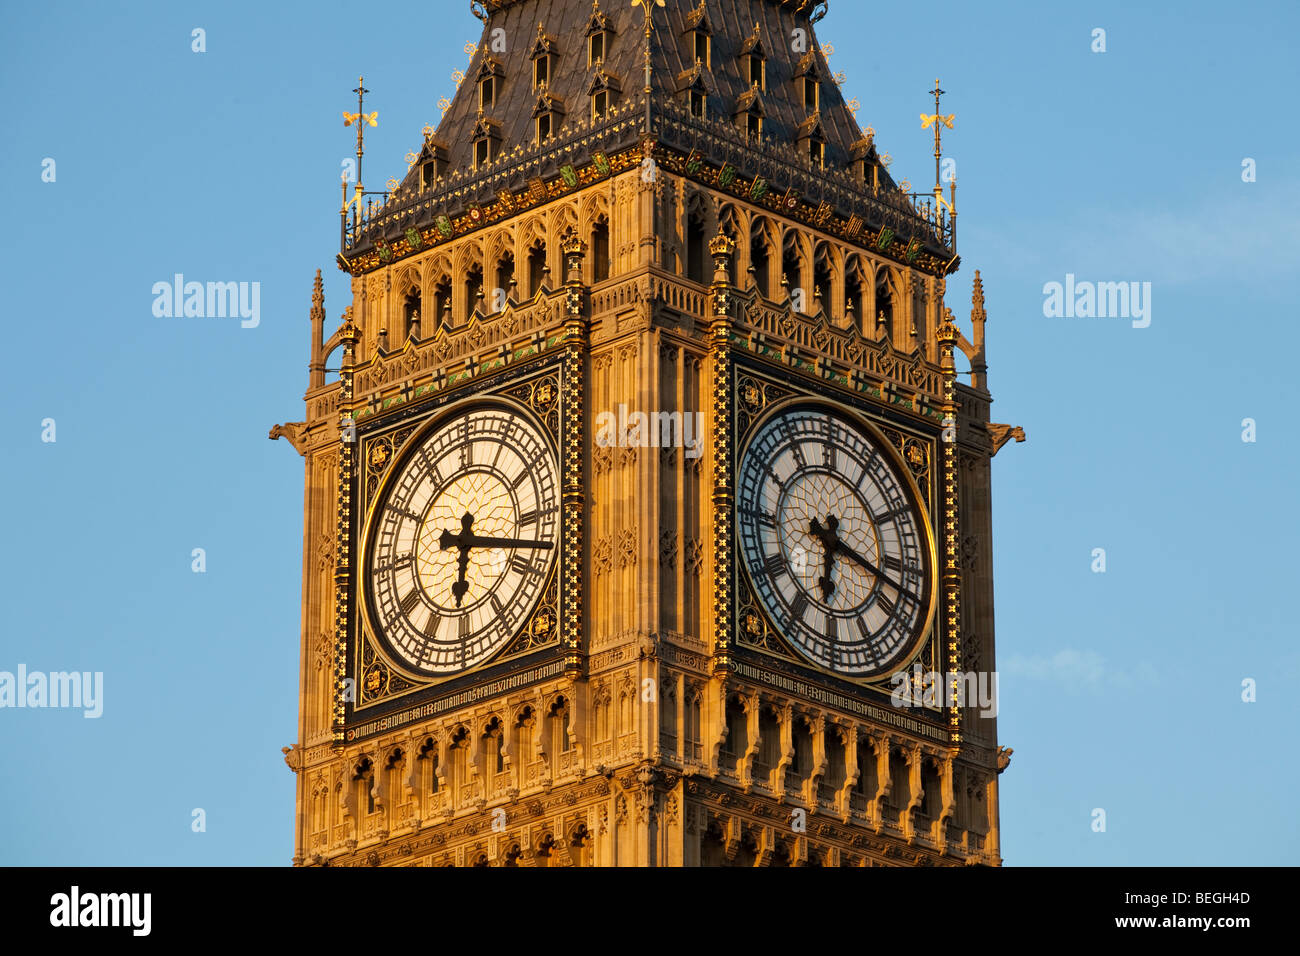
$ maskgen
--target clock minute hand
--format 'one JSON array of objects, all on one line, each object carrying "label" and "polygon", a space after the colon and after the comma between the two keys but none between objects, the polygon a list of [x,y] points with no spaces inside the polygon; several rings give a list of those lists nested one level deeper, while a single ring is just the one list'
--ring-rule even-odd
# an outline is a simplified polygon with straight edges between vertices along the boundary
[{"label": "clock minute hand", "polygon": [[483,548],[515,548],[548,549],[554,548],[554,543],[536,540],[503,538],[497,537],[483,537],[470,535],[467,540],[470,547]]},{"label": "clock minute hand", "polygon": [[889,576],[874,564],[840,541],[837,548],[844,555],[864,568],[873,575],[889,584],[902,594],[905,590],[901,584]]}]

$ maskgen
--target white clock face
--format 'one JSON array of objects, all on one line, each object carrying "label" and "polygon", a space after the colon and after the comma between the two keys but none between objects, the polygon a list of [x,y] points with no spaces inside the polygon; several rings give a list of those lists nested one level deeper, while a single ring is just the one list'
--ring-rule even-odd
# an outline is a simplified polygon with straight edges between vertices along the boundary
[{"label": "white clock face", "polygon": [[415,670],[440,674],[454,673],[484,663],[518,632],[537,603],[557,554],[559,503],[557,458],[544,434],[520,413],[504,405],[478,404],[449,414],[400,461],[376,504],[369,523],[369,547],[364,560],[366,595],[384,639],[399,660]]},{"label": "white clock face", "polygon": [[924,634],[935,589],[933,553],[925,516],[892,457],[867,429],[841,410],[810,402],[777,414],[761,426],[746,451],[737,486],[737,525],[741,550],[756,595],[777,627],[812,663],[848,676],[878,676],[899,665]]}]

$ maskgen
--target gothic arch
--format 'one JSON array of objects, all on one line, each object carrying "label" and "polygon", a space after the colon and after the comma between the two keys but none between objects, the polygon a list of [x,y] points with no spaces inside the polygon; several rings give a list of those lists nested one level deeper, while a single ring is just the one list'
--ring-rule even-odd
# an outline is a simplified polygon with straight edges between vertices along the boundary
[{"label": "gothic arch", "polygon": [[511,230],[503,228],[494,230],[485,238],[486,255],[484,261],[486,265],[495,268],[496,263],[507,255],[515,256],[515,240]]},{"label": "gothic arch", "polygon": [[556,270],[559,263],[559,239],[566,235],[570,229],[579,234],[582,223],[581,218],[577,204],[570,202],[559,206],[552,211],[549,224],[549,235],[556,240],[550,244],[554,247],[551,251],[553,259],[552,270]]},{"label": "gothic arch", "polygon": [[760,293],[767,299],[776,299],[780,288],[781,246],[782,237],[780,228],[765,215],[757,214],[750,218],[748,229],[748,247],[746,260],[754,271],[753,279]]},{"label": "gothic arch", "polygon": [[812,267],[813,274],[811,291],[813,299],[808,308],[814,313],[818,310],[817,292],[821,293],[821,307],[833,325],[842,326],[844,314],[844,258],[843,251],[839,244],[824,240],[816,240],[813,244]]},{"label": "gothic arch", "polygon": [[541,213],[527,217],[523,222],[519,224],[516,235],[516,249],[528,249],[538,242],[548,243],[549,235],[545,218]]},{"label": "gothic arch", "polygon": [[589,194],[583,199],[580,216],[583,232],[586,233],[596,221],[602,218],[608,220],[611,214],[611,205],[607,193],[603,191],[597,191]]}]

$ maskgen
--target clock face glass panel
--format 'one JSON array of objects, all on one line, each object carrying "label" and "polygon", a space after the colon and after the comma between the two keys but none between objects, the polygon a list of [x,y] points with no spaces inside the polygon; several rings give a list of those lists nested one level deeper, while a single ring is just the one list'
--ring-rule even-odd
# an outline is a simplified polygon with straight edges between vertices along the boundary
[{"label": "clock face glass panel", "polygon": [[500,650],[523,625],[537,603],[558,551],[558,461],[544,434],[521,414],[506,406],[478,405],[450,414],[420,439],[385,485],[370,518],[367,555],[364,559],[366,597],[380,632],[400,662],[415,670],[438,674],[456,673],[484,662]]},{"label": "clock face glass panel", "polygon": [[791,643],[815,665],[851,676],[878,676],[901,664],[925,631],[935,586],[933,554],[925,516],[892,457],[869,431],[849,415],[828,405],[808,404],[782,411],[762,425],[745,452],[737,488],[737,525],[741,550],[755,594],[772,620]]}]

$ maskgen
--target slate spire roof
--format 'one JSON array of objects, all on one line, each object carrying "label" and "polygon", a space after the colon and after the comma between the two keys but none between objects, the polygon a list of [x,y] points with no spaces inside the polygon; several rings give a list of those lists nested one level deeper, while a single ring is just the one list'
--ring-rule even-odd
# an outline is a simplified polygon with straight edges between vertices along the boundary
[{"label": "slate spire roof", "polygon": [[[384,211],[363,229],[362,245],[385,220],[387,232],[426,225],[440,213],[453,213],[507,189],[521,191],[533,177],[552,178],[563,164],[585,165],[596,151],[610,153],[636,145],[648,131],[661,146],[687,153],[694,149],[717,164],[728,160],[720,151],[764,163],[776,188],[785,188],[781,170],[870,192],[872,179],[893,203],[899,191],[845,101],[825,59],[813,25],[826,13],[828,3],[809,0],[666,0],[665,8],[654,4],[649,104],[645,94],[644,9],[625,0],[474,0],[471,11],[483,21],[483,31],[454,99]],[[493,136],[492,160],[476,163],[475,138]],[[762,140],[754,143],[744,128],[747,113],[762,116]],[[822,165],[809,162],[807,147],[810,134],[825,144]],[[538,116],[550,112],[550,139],[537,143]],[[482,108],[479,86],[486,77],[494,83],[493,103]],[[592,98],[603,90],[609,105],[605,116],[593,116]],[[705,117],[691,116],[692,89],[705,97]],[[763,57],[761,90],[750,75],[752,56]],[[540,55],[548,58],[545,83],[537,84],[534,65]],[[436,181],[421,173],[422,163],[439,156]],[[599,59],[591,63],[591,36],[603,33]],[[806,101],[805,78],[816,81],[816,103]],[[864,175],[863,161],[876,167]],[[707,34],[707,47],[695,34]]]}]

